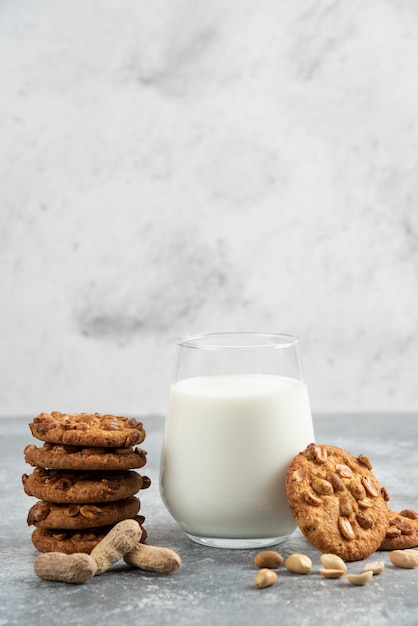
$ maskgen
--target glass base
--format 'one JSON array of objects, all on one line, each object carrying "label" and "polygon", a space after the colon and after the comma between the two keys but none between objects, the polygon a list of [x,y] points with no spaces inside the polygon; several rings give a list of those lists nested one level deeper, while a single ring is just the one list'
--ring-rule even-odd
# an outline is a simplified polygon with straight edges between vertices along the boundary
[{"label": "glass base", "polygon": [[284,542],[291,535],[280,536],[265,538],[248,538],[238,539],[230,538],[204,537],[196,536],[186,533],[187,536],[193,541],[199,544],[210,547],[229,549],[251,549],[262,548],[275,545]]}]

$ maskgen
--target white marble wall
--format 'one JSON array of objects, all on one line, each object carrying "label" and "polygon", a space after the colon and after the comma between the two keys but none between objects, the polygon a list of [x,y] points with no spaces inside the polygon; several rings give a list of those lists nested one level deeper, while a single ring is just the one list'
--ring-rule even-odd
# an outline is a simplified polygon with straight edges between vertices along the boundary
[{"label": "white marble wall", "polygon": [[417,410],[418,352],[418,4],[409,0],[238,0],[100,0],[3,0],[0,6],[0,415],[34,414],[42,410],[89,410],[155,414],[165,410],[176,337],[185,333],[225,330],[264,330],[299,334],[313,411]]}]

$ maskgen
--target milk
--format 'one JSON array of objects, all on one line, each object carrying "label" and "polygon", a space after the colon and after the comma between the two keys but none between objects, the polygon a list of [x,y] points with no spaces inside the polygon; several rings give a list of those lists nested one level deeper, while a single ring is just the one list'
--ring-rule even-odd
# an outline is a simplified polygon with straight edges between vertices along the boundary
[{"label": "milk", "polygon": [[160,489],[164,503],[184,531],[195,537],[230,538],[284,538],[294,531],[295,524],[288,507],[285,486],[286,470],[293,456],[315,440],[307,389],[303,383],[295,379],[269,375],[219,375],[194,377],[177,382],[171,388],[161,464]]}]

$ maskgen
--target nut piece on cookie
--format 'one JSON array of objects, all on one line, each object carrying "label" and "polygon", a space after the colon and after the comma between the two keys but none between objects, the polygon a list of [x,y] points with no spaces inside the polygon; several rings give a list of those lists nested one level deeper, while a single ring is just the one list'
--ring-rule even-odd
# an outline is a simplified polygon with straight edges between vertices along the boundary
[{"label": "nut piece on cookie", "polygon": [[389,522],[389,516],[385,498],[378,481],[372,472],[370,459],[361,454],[357,458],[340,448],[315,443],[308,445],[304,451],[296,455],[289,466],[286,477],[286,488],[290,510],[304,536],[322,552],[335,554],[347,562],[364,559],[377,550],[385,537]]}]

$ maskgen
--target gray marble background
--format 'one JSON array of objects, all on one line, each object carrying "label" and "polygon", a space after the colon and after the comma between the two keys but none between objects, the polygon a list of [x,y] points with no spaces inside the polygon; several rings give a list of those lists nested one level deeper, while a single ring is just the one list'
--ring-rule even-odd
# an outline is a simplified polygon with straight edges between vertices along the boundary
[{"label": "gray marble background", "polygon": [[418,323],[418,4],[409,0],[240,0],[236,2],[196,0],[71,0],[2,0],[0,8],[0,415],[35,414],[42,410],[90,410],[135,413],[164,413],[178,335],[194,332],[260,330],[299,334],[313,411],[408,411],[417,409]]}]

